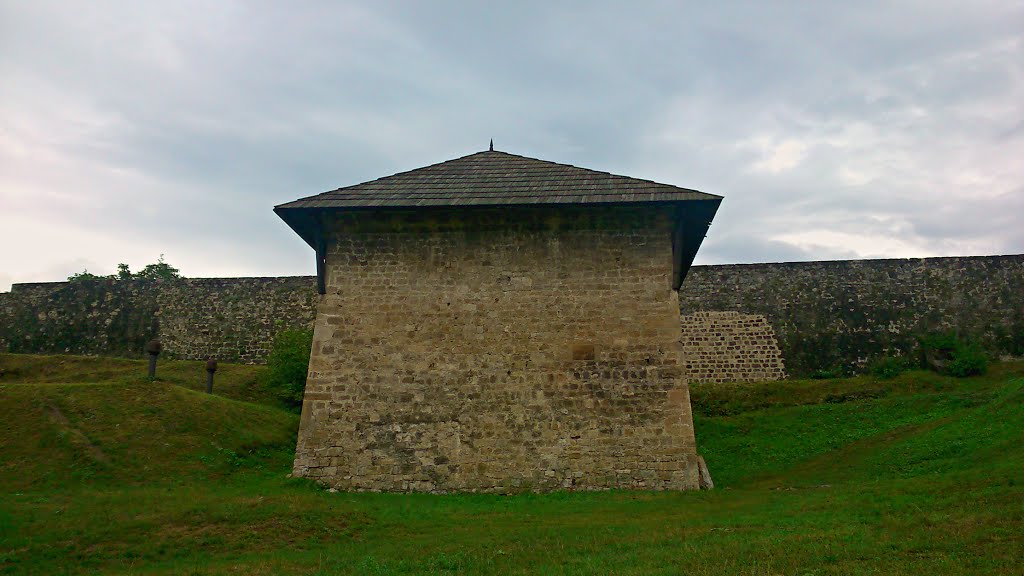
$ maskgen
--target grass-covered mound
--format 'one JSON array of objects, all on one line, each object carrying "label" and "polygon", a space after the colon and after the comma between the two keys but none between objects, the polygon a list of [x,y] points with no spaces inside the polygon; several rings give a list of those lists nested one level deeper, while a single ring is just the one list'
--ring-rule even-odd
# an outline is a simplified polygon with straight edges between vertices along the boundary
[{"label": "grass-covered mound", "polygon": [[[0,354],[0,384],[102,383],[107,384],[120,382],[125,383],[149,381],[145,378],[148,368],[147,361],[118,358],[60,355]],[[261,366],[233,364],[220,364],[215,375],[215,395],[256,403],[277,405],[273,395],[261,383],[261,378],[266,369]],[[157,381],[199,391],[205,391],[206,374],[204,362],[161,359],[158,364]]]},{"label": "grass-covered mound", "polygon": [[[295,418],[272,408],[209,395],[161,382],[130,381],[107,384],[62,384],[34,385],[0,384],[0,485],[12,490],[28,490],[48,487],[60,489],[76,485],[138,484],[173,478],[215,477],[241,465],[246,458],[280,456],[293,446]],[[279,457],[274,463],[288,464]]]},{"label": "grass-covered mound", "polygon": [[[223,574],[595,574],[1019,574],[1024,544],[1024,363],[995,365],[986,376],[959,380],[916,371],[889,380],[855,379],[693,387],[693,402],[698,442],[719,488],[710,492],[670,493],[626,492],[440,496],[330,493],[305,481],[288,478],[297,417],[267,398],[258,387],[260,367],[226,367],[222,397],[201,395],[202,363],[186,363],[160,374],[167,380],[151,383],[140,377],[145,363],[122,360],[0,356],[0,573]],[[29,364],[46,378],[19,372]]]}]

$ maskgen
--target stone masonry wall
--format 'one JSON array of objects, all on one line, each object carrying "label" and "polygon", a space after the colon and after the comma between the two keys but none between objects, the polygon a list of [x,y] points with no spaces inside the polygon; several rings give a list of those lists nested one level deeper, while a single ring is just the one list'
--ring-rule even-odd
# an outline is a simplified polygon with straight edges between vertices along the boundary
[{"label": "stone masonry wall", "polygon": [[315,279],[311,277],[282,277],[278,278],[239,278],[126,281],[108,280],[27,284],[16,284],[10,293],[0,293],[0,350],[19,353],[87,354],[138,357],[143,355],[144,344],[156,336],[164,345],[163,358],[205,359],[211,356],[223,361],[258,363],[264,361],[276,334],[283,329],[309,329],[313,324],[317,299]]},{"label": "stone masonry wall", "polygon": [[98,354],[128,356],[141,354],[143,344],[157,333],[156,313],[158,289],[153,281],[121,282],[103,280],[94,282],[72,283],[39,283],[15,285],[11,292],[0,294],[0,350],[18,353],[78,354]]},{"label": "stone masonry wall", "polygon": [[431,492],[625,488],[696,489],[697,463],[687,385],[682,373],[678,302],[670,286],[671,252],[669,214],[656,209],[564,211],[525,210],[510,217],[502,212],[471,212],[434,218],[412,215],[399,222],[390,214],[385,228],[375,229],[364,220],[339,220],[327,252],[327,293],[320,301],[295,462],[295,473],[347,490],[427,491]]},{"label": "stone masonry wall", "polygon": [[315,287],[315,279],[307,277],[282,277],[278,278],[202,278],[169,283],[158,293],[159,336],[170,357],[190,359],[204,359],[212,356],[223,361],[262,363],[268,356],[276,334],[284,329],[312,329],[318,297]]},{"label": "stone masonry wall", "polygon": [[772,327],[763,315],[741,314],[737,312],[699,312],[681,318],[683,347],[686,373],[691,383],[749,382],[777,380],[786,378],[783,361]]},{"label": "stone masonry wall", "polygon": [[1024,355],[1024,255],[966,257],[697,266],[690,270],[680,292],[680,305],[683,316],[703,311],[732,311],[766,316],[776,333],[790,375],[801,376],[832,367],[861,368],[870,360],[886,354],[913,354],[917,336],[933,331],[952,331],[977,340],[994,354]]},{"label": "stone masonry wall", "polygon": [[[730,311],[764,316],[775,331],[788,374],[799,376],[835,366],[855,368],[882,354],[913,353],[919,333],[937,330],[959,330],[962,335],[976,338],[995,355],[1024,356],[1024,255],[1002,256],[695,266],[690,271],[679,294],[682,317],[693,319],[696,312]],[[200,359],[212,354],[236,361],[262,362],[278,329],[312,325],[317,299],[314,277],[194,279],[173,283],[143,281],[16,284],[10,293],[0,293],[0,351],[139,356],[144,342],[155,335],[163,337],[168,356]],[[727,355],[716,361],[721,365],[736,361],[728,349],[718,350]]]}]

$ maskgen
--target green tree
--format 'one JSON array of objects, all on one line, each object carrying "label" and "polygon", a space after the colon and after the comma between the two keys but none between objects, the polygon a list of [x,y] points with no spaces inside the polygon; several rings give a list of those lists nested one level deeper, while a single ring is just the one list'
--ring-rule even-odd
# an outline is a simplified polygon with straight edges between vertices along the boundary
[{"label": "green tree", "polygon": [[99,276],[91,273],[86,269],[81,272],[75,273],[67,278],[67,281],[72,282],[90,281],[94,281],[103,279],[108,277]]},{"label": "green tree", "polygon": [[181,278],[180,271],[163,260],[165,255],[161,254],[157,262],[146,265],[142,270],[136,273],[132,273],[127,263],[118,263],[116,274],[105,276],[98,276],[85,270],[68,277],[68,282],[91,281],[106,279],[122,280],[145,279],[143,280],[172,279]]},{"label": "green tree", "polygon": [[170,265],[164,261],[163,253],[156,263],[146,265],[143,269],[133,276],[137,279],[169,279],[182,278],[178,269]]}]

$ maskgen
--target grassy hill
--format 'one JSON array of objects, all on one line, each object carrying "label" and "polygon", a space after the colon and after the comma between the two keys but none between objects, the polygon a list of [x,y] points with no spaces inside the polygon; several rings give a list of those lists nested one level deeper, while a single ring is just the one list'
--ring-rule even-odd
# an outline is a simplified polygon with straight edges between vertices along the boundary
[{"label": "grassy hill", "polygon": [[258,384],[261,367],[222,366],[213,397],[200,392],[205,376],[201,362],[161,363],[158,382],[148,382],[143,361],[0,354],[0,574],[595,574],[1024,574],[1024,363],[1000,363],[987,376],[958,380],[916,371],[888,381],[869,378],[694,387],[692,397],[699,445],[719,488],[709,492],[671,493],[628,492],[442,496],[331,493],[301,479],[288,478],[298,416],[280,407]]}]

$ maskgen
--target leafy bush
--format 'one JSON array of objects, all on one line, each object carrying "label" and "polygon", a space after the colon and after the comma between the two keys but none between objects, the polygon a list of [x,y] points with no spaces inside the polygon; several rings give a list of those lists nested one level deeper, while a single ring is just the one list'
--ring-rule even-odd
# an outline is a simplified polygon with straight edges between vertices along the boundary
[{"label": "leafy bush", "polygon": [[939,351],[952,352],[957,347],[959,340],[954,332],[942,332],[940,333],[932,333],[918,337],[919,343],[924,351]]},{"label": "leafy bush", "polygon": [[881,379],[891,379],[908,370],[909,366],[905,358],[901,357],[887,356],[878,358],[869,364],[868,369],[869,373],[874,376]]},{"label": "leafy bush", "polygon": [[964,377],[983,374],[987,371],[988,359],[986,354],[980,346],[973,342],[963,342],[955,351],[951,361],[946,368],[946,373],[952,376],[959,377]]},{"label": "leafy bush", "polygon": [[953,333],[940,333],[926,335],[918,339],[922,350],[922,363],[924,367],[950,376],[961,377],[984,374],[987,370],[988,360],[986,353],[977,343],[959,338]]},{"label": "leafy bush", "polygon": [[265,385],[284,402],[293,408],[301,407],[309,362],[312,342],[312,330],[286,330],[279,333],[275,339],[271,352],[268,358]]}]

